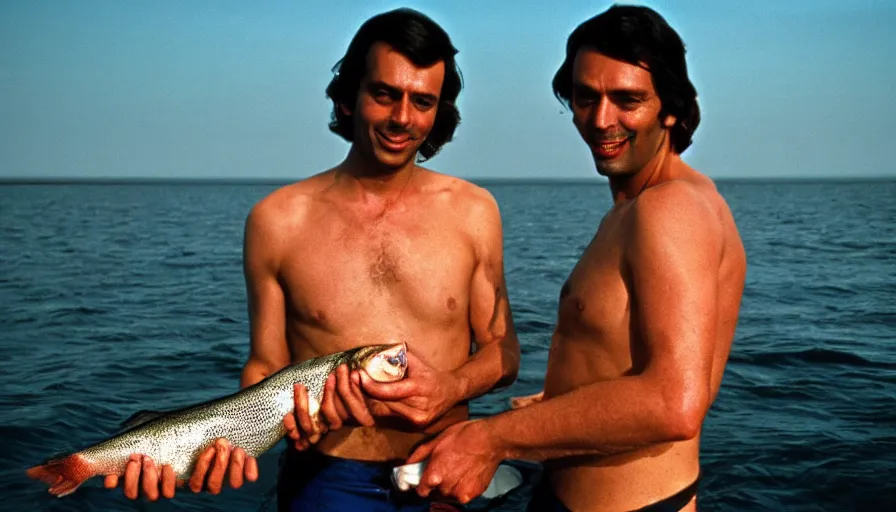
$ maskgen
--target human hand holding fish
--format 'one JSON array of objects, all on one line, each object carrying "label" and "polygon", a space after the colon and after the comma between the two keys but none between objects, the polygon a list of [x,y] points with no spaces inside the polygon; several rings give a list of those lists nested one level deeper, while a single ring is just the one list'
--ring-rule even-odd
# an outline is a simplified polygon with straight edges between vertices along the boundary
[{"label": "human hand holding fish", "polygon": [[350,371],[347,365],[343,364],[327,377],[319,407],[315,408],[316,404],[308,400],[307,393],[303,386],[297,384],[295,394],[295,408],[284,419],[287,435],[293,442],[296,449],[301,451],[316,443],[328,431],[336,430],[347,424],[355,424],[363,426],[372,426],[374,421],[360,386],[360,374],[358,370]]},{"label": "human hand holding fish", "polygon": [[405,379],[394,382],[378,382],[364,373],[359,374],[361,387],[368,396],[367,403],[373,416],[399,416],[407,419],[419,427],[427,426],[440,417],[464,398],[462,384],[452,373],[438,370],[428,365],[413,353],[407,352],[407,370]]},{"label": "human hand holding fish", "polygon": [[[248,455],[242,448],[232,446],[226,439],[220,438],[202,452],[196,460],[195,468],[189,480],[178,479],[171,465],[164,465],[159,469],[152,457],[132,454],[127,464],[123,477],[125,496],[131,499],[137,499],[141,492],[149,501],[155,501],[161,496],[170,499],[175,496],[176,489],[188,484],[191,491],[195,493],[201,492],[204,484],[210,494],[217,495],[223,489],[225,474],[229,476],[229,485],[235,489],[241,487],[245,481],[254,482],[258,479],[258,467],[256,458]],[[104,488],[111,489],[119,485],[119,474],[110,474],[104,478]]]},{"label": "human hand holding fish", "polygon": [[340,365],[346,364],[378,381],[394,381],[404,378],[407,364],[405,343],[367,346],[319,357],[288,366],[258,382],[230,395],[168,412],[141,412],[129,419],[120,433],[75,453],[53,459],[27,470],[27,476],[49,483],[51,495],[62,496],[72,493],[87,479],[100,475],[117,475],[106,481],[107,486],[116,486],[123,475],[126,495],[136,498],[140,488],[149,499],[173,496],[175,487],[189,479],[191,490],[200,491],[206,474],[208,490],[213,493],[221,492],[225,473],[229,472],[231,485],[238,488],[246,480],[254,481],[258,473],[256,457],[274,446],[286,433],[284,417],[294,409],[296,398],[295,383],[301,383],[307,391],[308,401],[318,403],[330,374]]}]

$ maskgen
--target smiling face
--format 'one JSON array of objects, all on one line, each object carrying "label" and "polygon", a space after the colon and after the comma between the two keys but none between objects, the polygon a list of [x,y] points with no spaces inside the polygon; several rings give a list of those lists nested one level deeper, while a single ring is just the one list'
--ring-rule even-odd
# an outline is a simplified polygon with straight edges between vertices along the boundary
[{"label": "smiling face", "polygon": [[650,72],[638,66],[610,58],[589,47],[582,47],[576,56],[573,66],[573,82],[571,103],[574,123],[582,137],[591,149],[598,172],[611,178],[634,175],[646,167],[668,144],[668,128],[674,125],[675,119],[671,114],[660,119],[661,102],[654,88]]},{"label": "smiling face", "polygon": [[371,48],[367,57],[367,72],[361,81],[353,111],[342,105],[345,114],[354,114],[354,149],[374,167],[393,172],[413,164],[417,152],[431,131],[435,122],[439,99],[445,74],[445,66],[442,60],[429,67],[420,67],[385,43],[377,42]]}]

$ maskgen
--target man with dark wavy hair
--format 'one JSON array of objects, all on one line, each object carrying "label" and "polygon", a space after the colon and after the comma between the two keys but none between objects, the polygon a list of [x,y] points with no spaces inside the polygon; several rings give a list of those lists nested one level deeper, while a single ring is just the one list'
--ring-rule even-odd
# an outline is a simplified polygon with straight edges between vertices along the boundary
[{"label": "man with dark wavy hair", "polygon": [[[416,165],[436,154],[451,139],[460,119],[455,102],[461,89],[461,77],[454,60],[456,51],[444,30],[422,13],[402,8],[375,16],[360,26],[326,91],[333,104],[331,130],[352,143],[346,158],[335,167],[273,192],[254,206],[246,221],[244,259],[252,342],[240,384],[248,387],[292,363],[369,344],[404,342],[409,346],[407,378],[389,386],[362,390],[361,376],[341,366],[328,380],[320,408],[322,421],[311,422],[307,391],[296,385],[296,413],[283,419],[291,442],[281,471],[278,500],[281,510],[375,510],[430,511],[430,500],[390,490],[390,473],[424,438],[468,417],[467,401],[514,380],[519,366],[519,349],[505,289],[501,219],[495,199],[484,188]],[[233,488],[258,477],[257,461],[221,439],[201,455],[189,487],[198,492],[205,484],[211,493],[220,492],[226,472]],[[135,499],[140,489],[150,500],[162,496],[174,496],[175,483],[171,468],[157,470],[153,462],[134,457],[125,475],[125,494]],[[110,477],[106,486],[116,486],[118,478]]]},{"label": "man with dark wavy hair", "polygon": [[514,410],[482,420],[457,424],[414,451],[409,463],[431,457],[417,492],[424,496],[434,489],[465,501],[482,493],[503,458],[518,458],[545,461],[545,475],[530,505],[530,511],[695,511],[700,468],[700,436],[705,415],[717,395],[734,336],[745,279],[746,257],[732,214],[711,180],[686,164],[679,156],[690,144],[699,120],[696,92],[687,75],[684,46],[677,34],[657,12],[645,7],[615,6],[580,25],[568,39],[565,59],[553,81],[555,95],[570,108],[575,126],[591,151],[597,172],[607,177],[614,202],[560,292],[557,325],[553,335],[543,393],[516,402]]}]

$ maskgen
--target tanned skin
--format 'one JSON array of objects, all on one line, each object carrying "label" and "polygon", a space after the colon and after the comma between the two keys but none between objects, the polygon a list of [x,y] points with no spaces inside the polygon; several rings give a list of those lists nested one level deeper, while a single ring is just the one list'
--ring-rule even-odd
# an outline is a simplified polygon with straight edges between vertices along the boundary
[{"label": "tanned skin", "polygon": [[[415,164],[416,152],[432,129],[445,73],[444,62],[421,68],[385,43],[375,43],[368,52],[367,71],[354,104],[340,106],[354,118],[354,141],[346,159],[334,168],[274,192],[254,206],[245,225],[244,263],[251,329],[251,350],[242,374],[241,386],[253,385],[287,365],[363,345],[404,341],[409,347],[407,378],[390,386],[363,386],[360,374],[350,375],[344,366],[328,379],[319,425],[309,424],[307,392],[299,385],[296,389],[297,412],[283,421],[297,448],[304,449],[316,441],[315,449],[329,455],[360,460],[405,459],[417,443],[468,416],[466,401],[515,380],[519,364],[519,346],[513,326],[504,279],[501,219],[496,202],[486,190],[465,181],[426,169]],[[221,439],[202,454],[189,484],[196,493],[204,487],[213,495],[221,491],[226,474],[232,488],[258,478],[257,461]],[[158,470],[153,462],[135,455],[125,474],[125,494],[134,499],[141,491],[149,500],[173,496],[176,484],[169,467]],[[119,478],[110,475],[105,484],[114,488]]]},{"label": "tanned skin", "polygon": [[[745,252],[730,210],[710,179],[685,164],[671,148],[668,133],[676,118],[660,115],[661,105],[647,69],[604,56],[592,48],[582,47],[573,65],[573,121],[592,151],[598,172],[608,178],[614,204],[560,291],[557,323],[552,339],[543,394],[516,401],[519,408],[486,419],[456,424],[414,452],[409,463],[431,457],[418,492],[424,496],[434,490],[466,502],[483,492],[501,460],[511,458],[545,461],[547,477],[557,497],[573,511],[620,511],[640,508],[677,493],[695,480],[700,472],[699,448],[703,419],[717,395],[734,336],[746,273]],[[684,510],[696,510],[696,497]]]}]

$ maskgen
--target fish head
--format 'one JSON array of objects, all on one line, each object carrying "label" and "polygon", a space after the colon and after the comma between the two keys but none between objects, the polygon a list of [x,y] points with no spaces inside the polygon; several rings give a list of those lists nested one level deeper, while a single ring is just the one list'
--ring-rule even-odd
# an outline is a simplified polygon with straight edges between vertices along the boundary
[{"label": "fish head", "polygon": [[374,380],[380,382],[394,382],[404,378],[408,364],[407,353],[407,347],[405,343],[396,343],[363,347],[354,355],[352,367],[363,370]]}]

